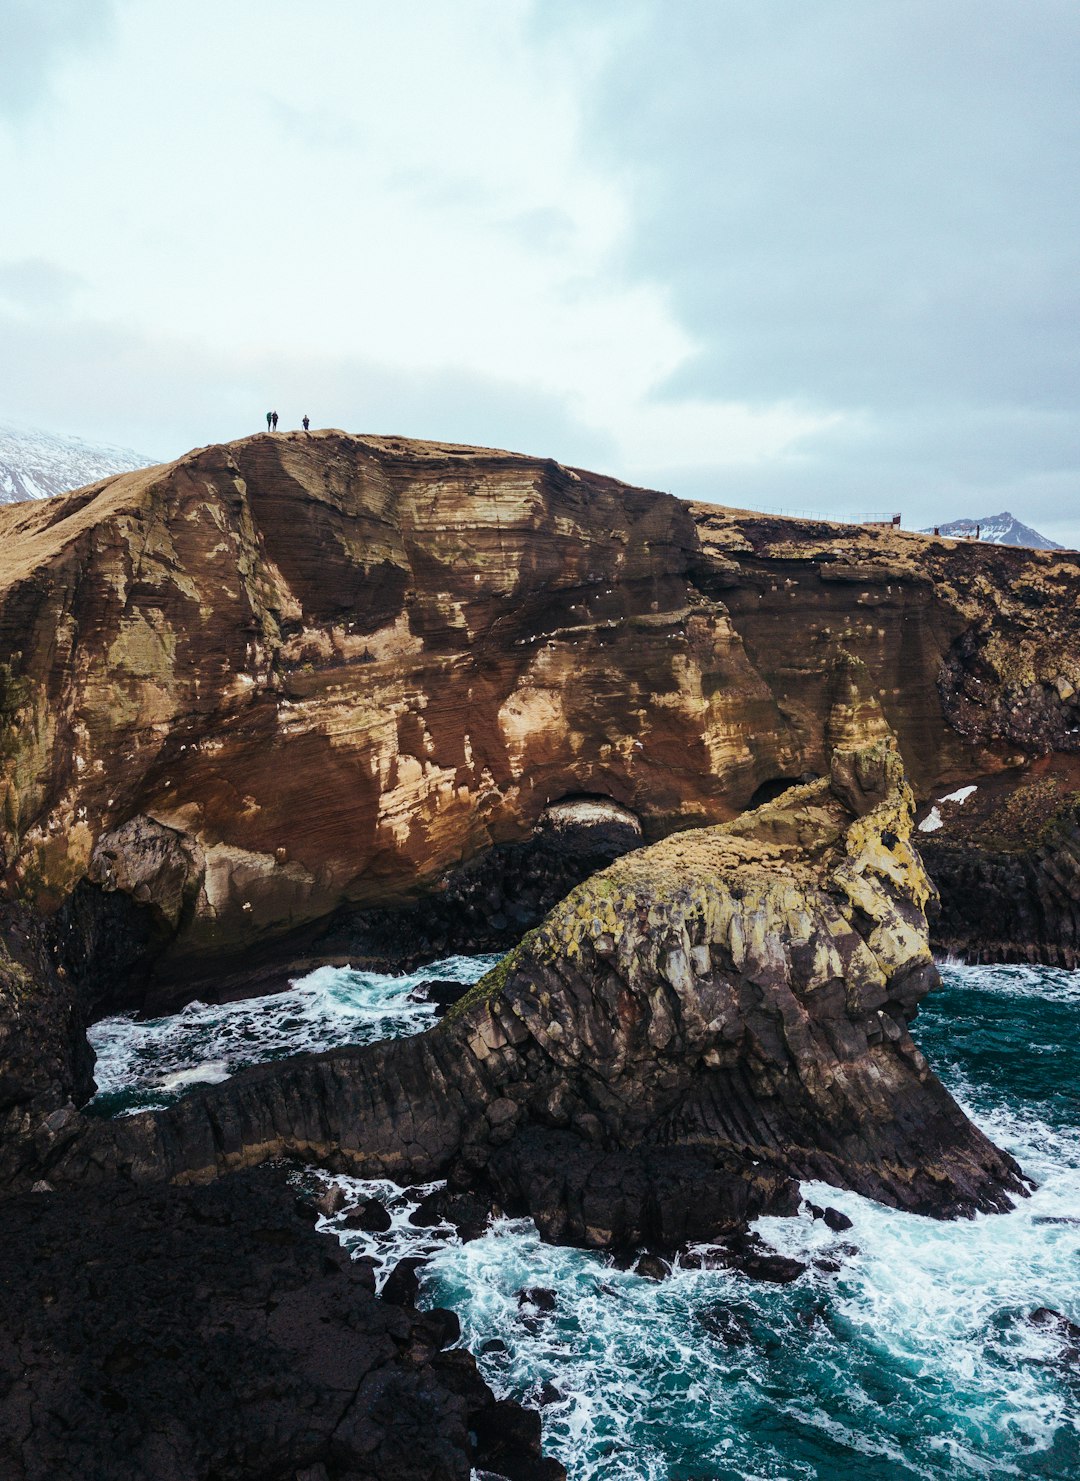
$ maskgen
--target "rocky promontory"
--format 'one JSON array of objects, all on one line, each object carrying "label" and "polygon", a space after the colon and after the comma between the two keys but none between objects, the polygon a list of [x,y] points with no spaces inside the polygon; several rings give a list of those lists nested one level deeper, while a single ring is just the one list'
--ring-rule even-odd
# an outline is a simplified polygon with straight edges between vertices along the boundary
[{"label": "rocky promontory", "polygon": [[37,1142],[37,1174],[52,1187],[112,1180],[201,1182],[279,1156],[403,1184],[448,1175],[457,1186],[489,1190],[503,1206],[528,1210],[549,1238],[611,1248],[650,1242],[664,1246],[736,1232],[760,1212],[793,1212],[799,1178],[819,1178],[909,1210],[941,1216],[1004,1207],[1025,1188],[1018,1168],[971,1125],[930,1070],[907,1031],[919,1001],[938,979],[927,941],[925,910],[933,892],[912,842],[913,799],[893,744],[834,751],[829,778],[790,791],[733,823],[680,834],[626,856],[579,887],[433,1029],[416,1037],[309,1055],[243,1072],[163,1110],[104,1122],[70,1113]]},{"label": "rocky promontory", "polygon": [[[464,1476],[473,1462],[520,1481],[551,1477],[534,1421],[494,1401],[452,1339],[452,1318],[386,1309],[296,1218],[272,1161],[407,1181],[447,1178],[446,1210],[529,1212],[545,1238],[624,1253],[727,1238],[734,1259],[753,1217],[796,1210],[799,1179],[814,1178],[937,1218],[1002,1209],[1027,1190],[1022,1171],[968,1122],[921,1056],[908,1027],[936,980],[927,921],[948,949],[1074,963],[1076,939],[1076,800],[1066,785],[1080,754],[1080,569],[1070,557],[697,506],[557,463],[498,451],[328,432],[247,438],[35,505],[0,510],[0,1152],[11,1281],[0,1340],[9,1469],[22,1478],[57,1470],[78,1435],[138,1475],[278,1475],[304,1476]],[[221,999],[273,988],[316,961],[397,966],[494,947],[513,949],[426,1034],[256,1066],[160,1110],[107,1121],[81,1110],[95,1088],[85,1024],[119,1009],[163,1013],[196,996]],[[984,802],[934,835],[913,832],[916,804],[976,781]],[[410,1453],[400,1415],[423,1437]]]}]

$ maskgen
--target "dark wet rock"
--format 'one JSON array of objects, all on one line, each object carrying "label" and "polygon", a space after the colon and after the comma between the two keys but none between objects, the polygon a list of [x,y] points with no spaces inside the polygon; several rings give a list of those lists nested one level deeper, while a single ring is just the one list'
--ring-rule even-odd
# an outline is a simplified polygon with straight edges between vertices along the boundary
[{"label": "dark wet rock", "polygon": [[1029,1318],[1031,1324],[1053,1335],[1060,1343],[1060,1360],[1069,1364],[1080,1364],[1080,1325],[1071,1321],[1061,1313],[1049,1308],[1041,1307],[1032,1312]]},{"label": "dark wet rock", "polygon": [[422,1000],[432,1002],[436,1007],[436,1016],[441,1017],[470,990],[470,985],[455,981],[439,979],[434,979],[419,983],[415,992]]},{"label": "dark wet rock", "polygon": [[556,1309],[557,1301],[556,1293],[552,1290],[544,1288],[535,1287],[520,1290],[517,1294],[517,1298],[519,1307],[530,1307],[541,1312],[552,1312]]},{"label": "dark wet rock", "polygon": [[667,1262],[657,1255],[652,1253],[645,1253],[638,1259],[633,1268],[636,1274],[644,1278],[659,1282],[667,1278],[671,1272],[671,1267]]},{"label": "dark wet rock", "polygon": [[807,1264],[792,1258],[780,1255],[771,1249],[755,1235],[734,1236],[725,1242],[718,1257],[720,1262],[754,1280],[785,1285],[799,1278],[808,1268]]},{"label": "dark wet rock", "polygon": [[375,1295],[377,1285],[376,1276],[378,1262],[368,1255],[358,1255],[351,1260],[355,1279],[368,1291]]},{"label": "dark wet rock", "polygon": [[814,1220],[820,1220],[824,1218],[825,1209],[813,1202],[807,1201],[804,1206]]},{"label": "dark wet rock", "polygon": [[453,1314],[390,1306],[377,1300],[339,1246],[299,1218],[278,1174],[251,1171],[202,1188],[108,1188],[12,1198],[4,1204],[4,1255],[0,1265],[0,1475],[26,1481],[106,1477],[111,1481],[272,1481],[299,1476],[381,1481],[467,1481],[474,1463],[529,1481],[562,1476],[561,1468],[541,1462],[536,1416],[515,1419],[516,1406],[494,1400],[467,1352],[441,1350],[458,1332]]},{"label": "dark wet rock", "polygon": [[508,1351],[506,1342],[496,1337],[485,1341],[480,1347],[478,1351],[483,1355],[493,1355],[504,1354]]},{"label": "dark wet rock", "polygon": [[543,1458],[541,1448],[541,1426],[539,1413],[508,1402],[495,1404],[476,1416],[475,1431],[486,1465],[512,1481],[565,1481],[565,1470],[556,1462]]},{"label": "dark wet rock", "polygon": [[830,1207],[826,1207],[822,1214],[823,1221],[832,1232],[837,1233],[847,1231],[853,1227],[853,1221],[840,1211]]},{"label": "dark wet rock", "polygon": [[537,1391],[535,1401],[540,1408],[564,1401],[565,1394],[554,1384],[546,1380]]},{"label": "dark wet rock", "polygon": [[678,1148],[607,1151],[570,1133],[529,1128],[492,1156],[487,1170],[500,1201],[509,1209],[530,1214],[546,1240],[556,1243],[636,1252],[643,1244],[653,1250],[673,1252],[683,1244],[743,1228],[748,1220],[764,1213],[791,1214],[797,1207],[797,1187],[790,1179],[769,1170],[726,1167],[704,1154]]},{"label": "dark wet rock", "polygon": [[315,1206],[319,1213],[327,1217],[334,1217],[344,1208],[347,1200],[344,1189],[338,1184],[330,1184],[315,1198]]},{"label": "dark wet rock", "polygon": [[814,1269],[824,1274],[837,1274],[843,1269],[843,1261],[827,1255],[815,1257],[811,1263]]},{"label": "dark wet rock", "polygon": [[419,1289],[419,1272],[429,1263],[425,1257],[406,1257],[397,1262],[388,1276],[381,1292],[382,1298],[387,1303],[398,1306],[414,1305]]},{"label": "dark wet rock", "polygon": [[719,1302],[695,1312],[695,1321],[712,1337],[716,1338],[725,1346],[731,1348],[743,1347],[751,1344],[753,1340],[752,1331],[745,1317],[724,1303]]},{"label": "dark wet rock", "polygon": [[374,1197],[365,1200],[361,1203],[345,1210],[342,1214],[340,1222],[347,1227],[371,1233],[380,1233],[388,1231],[392,1226],[392,1218],[382,1201]]},{"label": "dark wet rock", "polygon": [[408,1221],[413,1227],[433,1227],[443,1222],[443,1216],[440,1197],[442,1190],[437,1190],[423,1197],[414,1210],[410,1213]]},{"label": "dark wet rock", "polygon": [[441,1219],[451,1224],[464,1243],[483,1236],[494,1213],[491,1200],[478,1191],[471,1190],[455,1191],[448,1187],[435,1194],[437,1208]]},{"label": "dark wet rock", "polygon": [[80,1124],[73,1111],[94,1093],[93,1056],[86,1039],[82,1002],[72,988],[63,965],[57,963],[46,926],[25,907],[0,903],[0,1187],[15,1182],[27,1187],[40,1180],[38,1165],[63,1152]]}]

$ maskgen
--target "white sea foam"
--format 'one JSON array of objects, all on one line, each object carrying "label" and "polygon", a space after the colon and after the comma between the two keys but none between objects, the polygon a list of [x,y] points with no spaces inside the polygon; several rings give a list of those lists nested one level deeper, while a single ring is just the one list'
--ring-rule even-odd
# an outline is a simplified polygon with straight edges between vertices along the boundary
[{"label": "white sea foam", "polygon": [[494,956],[455,956],[408,974],[395,976],[325,966],[294,982],[286,992],[224,1004],[194,1002],[170,1017],[139,1022],[133,1015],[121,1015],[97,1022],[87,1035],[96,1054],[97,1102],[109,1105],[117,1095],[127,1098],[127,1111],[163,1105],[195,1084],[221,1081],[243,1067],[305,1051],[316,1051],[347,1043],[358,1044],[419,1032],[434,1023],[434,1006],[416,995],[418,984],[429,979],[474,982],[499,959]]},{"label": "white sea foam", "polygon": [[943,821],[938,807],[934,806],[926,817],[919,823],[918,827],[919,831],[926,833],[936,831],[943,826]]},{"label": "white sea foam", "polygon": [[[451,1305],[462,1320],[463,1338],[495,1392],[534,1403],[559,1394],[542,1408],[546,1447],[567,1464],[571,1481],[665,1481],[674,1476],[723,1481],[834,1481],[1038,1476],[1067,1481],[1080,1474],[1080,1411],[1075,1384],[1063,1367],[1060,1336],[1028,1319],[1042,1305],[1080,1322],[1080,1203],[1080,1142],[1075,1125],[1046,1120],[1004,1084],[974,1084],[950,1055],[942,1063],[950,1087],[994,1142],[1012,1153],[1040,1186],[1011,1212],[946,1224],[893,1210],[822,1184],[805,1185],[807,1198],[845,1211],[854,1227],[838,1236],[810,1217],[759,1220],[756,1229],[775,1249],[808,1263],[808,1272],[790,1287],[772,1288],[731,1272],[679,1269],[661,1285],[613,1268],[602,1256],[543,1245],[529,1220],[498,1221],[485,1237],[468,1244],[408,1225],[408,1198],[384,1183],[381,1196],[393,1200],[394,1229],[383,1237],[347,1233],[346,1242],[387,1262],[420,1251],[431,1259],[423,1277],[421,1303]],[[1013,1059],[1041,1065],[1061,1027],[1039,1005],[1067,1013],[1079,1000],[1077,978],[1038,967],[948,968],[945,986],[973,996],[951,1004],[963,1040],[991,1008],[1014,1027]],[[730,1347],[699,1319],[715,1307],[734,1314],[739,1340]],[[519,1291],[533,1285],[556,1291],[556,1310],[547,1315],[519,1305]],[[947,1039],[951,1010],[944,1005],[934,1031]],[[821,1260],[840,1262],[838,1273],[815,1267]]]},{"label": "white sea foam", "polygon": [[[1010,1213],[945,1224],[897,1212],[821,1184],[807,1185],[808,1196],[846,1212],[854,1228],[838,1236],[810,1217],[759,1220],[757,1229],[774,1248],[808,1262],[808,1272],[787,1288],[752,1282],[734,1272],[681,1269],[657,1285],[594,1254],[544,1245],[528,1220],[501,1220],[481,1239],[463,1245],[449,1227],[415,1228],[408,1215],[428,1189],[340,1179],[353,1197],[379,1196],[389,1211],[392,1227],[383,1235],[346,1230],[340,1219],[322,1220],[351,1248],[378,1259],[379,1283],[403,1255],[426,1256],[421,1303],[450,1305],[462,1320],[463,1338],[495,1392],[535,1403],[559,1394],[542,1408],[546,1447],[566,1462],[572,1481],[847,1481],[893,1481],[1024,1476],[1069,1481],[1080,1474],[1080,1416],[1075,1379],[1063,1368],[1060,1336],[1028,1319],[1042,1305],[1080,1322],[1080,1116],[1069,1111],[1080,977],[1042,967],[944,967],[944,989],[929,998],[914,1030],[955,1095],[996,1143],[1012,1153],[1040,1186]],[[173,1086],[283,1053],[424,1028],[432,1011],[408,996],[422,977],[476,978],[491,960],[457,960],[400,979],[323,970],[278,997],[218,1007],[194,1005],[175,1019],[140,1025],[124,1019],[95,1029],[114,1088]],[[520,1305],[519,1292],[532,1285],[556,1291],[552,1314]],[[735,1319],[732,1346],[707,1321],[717,1306]],[[813,1261],[840,1261],[834,1273]]]},{"label": "white sea foam", "polygon": [[978,992],[1010,997],[1030,998],[1071,1005],[1080,1005],[1080,973],[1061,968],[1015,964],[972,965],[950,960],[940,963],[946,985],[953,984]]}]

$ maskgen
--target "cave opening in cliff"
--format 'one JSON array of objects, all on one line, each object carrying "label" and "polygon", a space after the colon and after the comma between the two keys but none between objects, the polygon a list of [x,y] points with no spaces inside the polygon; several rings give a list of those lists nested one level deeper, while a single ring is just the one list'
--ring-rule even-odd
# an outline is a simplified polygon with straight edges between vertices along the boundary
[{"label": "cave opening in cliff", "polygon": [[778,777],[770,778],[760,783],[751,796],[746,805],[746,810],[750,811],[775,800],[793,787],[798,786],[807,781],[817,779],[813,776],[808,775],[797,777]]}]

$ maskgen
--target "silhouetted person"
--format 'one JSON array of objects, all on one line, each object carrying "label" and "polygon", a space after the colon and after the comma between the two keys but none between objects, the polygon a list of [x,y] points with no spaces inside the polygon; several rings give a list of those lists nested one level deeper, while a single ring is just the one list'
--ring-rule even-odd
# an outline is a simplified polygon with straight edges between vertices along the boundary
[{"label": "silhouetted person", "polygon": [[302,419],[302,425],[305,432],[309,430],[310,421],[309,416],[305,414]]},{"label": "silhouetted person", "polygon": [[272,424],[272,428],[276,431],[278,423],[278,414],[275,410],[271,415]]},{"label": "silhouetted person", "polygon": [[271,430],[271,425],[273,417],[273,412],[267,412],[266,415],[267,431]]}]

